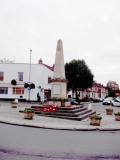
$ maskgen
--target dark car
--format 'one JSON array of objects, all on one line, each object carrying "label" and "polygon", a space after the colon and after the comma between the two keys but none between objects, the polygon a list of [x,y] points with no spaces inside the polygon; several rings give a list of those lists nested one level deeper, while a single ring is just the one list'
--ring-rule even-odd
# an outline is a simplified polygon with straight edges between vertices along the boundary
[{"label": "dark car", "polygon": [[72,105],[79,105],[79,102],[75,101],[77,100],[73,98],[70,99],[72,100],[70,100]]}]

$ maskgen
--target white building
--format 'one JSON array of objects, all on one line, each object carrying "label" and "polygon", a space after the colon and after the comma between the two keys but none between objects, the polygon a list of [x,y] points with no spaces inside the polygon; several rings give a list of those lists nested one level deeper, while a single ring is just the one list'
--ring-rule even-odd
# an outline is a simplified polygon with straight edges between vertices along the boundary
[{"label": "white building", "polygon": [[[40,96],[41,96],[41,100],[44,100],[44,95],[48,96],[49,97],[51,89],[51,85],[48,83],[48,79],[53,77],[53,67],[47,66],[47,65],[42,63],[42,59],[41,61],[40,59],[39,64],[30,64],[32,65],[25,63],[0,63],[0,99],[16,99],[14,98],[29,100],[37,100],[37,95],[38,91]],[[35,88],[33,89],[25,88],[24,85],[26,83],[30,84],[33,83],[35,84]],[[14,80],[17,82],[16,85],[11,84],[11,81]]]}]

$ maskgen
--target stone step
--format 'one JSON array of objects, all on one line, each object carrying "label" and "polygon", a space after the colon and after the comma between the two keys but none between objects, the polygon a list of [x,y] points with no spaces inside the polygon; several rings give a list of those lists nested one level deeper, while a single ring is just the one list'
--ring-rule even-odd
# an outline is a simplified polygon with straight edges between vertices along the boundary
[{"label": "stone step", "polygon": [[81,116],[81,115],[77,117],[65,116],[51,115],[45,115],[51,117],[52,117],[65,119],[74,120],[81,121],[87,118],[91,115],[95,113],[93,111],[89,111],[89,112]]},{"label": "stone step", "polygon": [[83,115],[91,111],[92,110],[85,109],[87,110],[79,111],[81,112],[72,113],[58,112],[44,113],[50,115],[63,116],[76,117],[81,116],[79,115]]},{"label": "stone step", "polygon": [[[81,105],[73,105],[75,106],[63,107],[57,107],[61,110],[65,110],[63,111],[68,110],[72,110],[80,108],[83,108],[85,106]],[[34,109],[35,108],[41,108],[41,109],[45,107],[49,107],[49,104],[48,106],[46,105],[33,105],[30,107]]]},{"label": "stone step", "polygon": [[[44,105],[40,107],[39,108],[37,112],[35,112],[39,115],[51,116],[52,117],[61,118],[75,120],[80,120],[78,121],[88,118],[92,113],[93,115],[93,111],[89,108],[91,108],[90,105],[92,104],[88,103],[86,104],[85,102],[85,104],[77,105],[73,105],[69,107],[59,107],[57,111],[58,112],[42,112],[42,110],[45,106]],[[33,107],[31,108],[35,108],[37,107]],[[47,108],[47,105],[46,106]]]},{"label": "stone step", "polygon": [[72,105],[74,106],[64,107],[59,107],[60,110],[65,110],[63,111],[67,110],[71,110],[75,109],[82,108],[85,106],[83,105]]},{"label": "stone step", "polygon": [[67,113],[74,113],[86,110],[87,109],[89,108],[85,107],[81,107],[83,108],[79,107],[81,108],[75,108],[71,110],[72,109],[68,110],[70,109],[66,110],[63,110],[59,109],[58,112],[64,113],[62,112]]},{"label": "stone step", "polygon": [[[64,113],[62,112],[67,113],[74,113],[82,111],[87,109],[88,108],[80,105],[79,106],[75,107],[77,106],[72,107],[74,106],[70,107],[59,107],[57,112],[59,112]],[[42,112],[42,110],[45,106],[31,106],[32,109],[34,109],[35,113],[39,113],[38,114]],[[47,107],[48,106],[46,106],[46,107]]]}]

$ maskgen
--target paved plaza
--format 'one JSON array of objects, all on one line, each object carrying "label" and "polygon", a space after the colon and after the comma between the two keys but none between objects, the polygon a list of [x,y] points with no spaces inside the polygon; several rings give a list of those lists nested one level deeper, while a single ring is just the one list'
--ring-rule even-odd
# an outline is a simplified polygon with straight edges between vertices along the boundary
[{"label": "paved plaza", "polygon": [[[104,106],[100,103],[92,103],[92,108],[103,116],[102,123],[100,127],[91,126],[89,118],[83,121],[76,121],[57,118],[48,117],[35,115],[34,120],[28,120],[24,119],[23,113],[20,113],[19,110],[24,110],[25,107],[30,107],[34,103],[25,103],[19,102],[19,103],[17,108],[11,108],[11,104],[8,102],[0,102],[0,121],[4,123],[0,123],[0,160],[6,159],[5,160],[13,159],[11,160],[27,160],[25,159],[34,160],[44,160],[48,159],[55,160],[66,160],[70,159],[79,160],[107,160],[105,159],[114,160],[119,160],[120,158],[119,152],[120,144],[119,138],[120,136],[120,131],[113,131],[116,130],[120,130],[120,121],[118,122],[114,120],[114,116],[106,116],[105,112],[105,108],[109,106]],[[114,108],[114,112],[119,111],[119,108]],[[22,127],[24,126],[31,126],[29,127]],[[9,124],[3,124],[7,122]],[[8,125],[10,124],[16,124],[14,125]]]},{"label": "paved plaza", "polygon": [[[75,130],[99,130],[103,131],[110,130],[120,130],[120,121],[115,121],[114,113],[112,116],[108,115],[106,115],[105,110],[108,106],[104,106],[100,103],[92,103],[91,106],[94,111],[96,111],[101,114],[102,118],[101,125],[99,126],[94,126],[90,125],[90,119],[88,118],[82,121],[68,120],[66,119],[56,118],[45,116],[35,115],[33,120],[28,120],[24,119],[24,114],[19,112],[19,110],[24,110],[24,108],[28,107],[32,107],[30,106],[34,104],[32,103],[27,103],[19,102],[18,107],[16,108],[11,108],[11,106],[10,102],[0,102],[0,122],[5,123],[19,125],[34,127],[47,128],[56,129]],[[114,107],[114,112],[120,111],[120,108]]]}]

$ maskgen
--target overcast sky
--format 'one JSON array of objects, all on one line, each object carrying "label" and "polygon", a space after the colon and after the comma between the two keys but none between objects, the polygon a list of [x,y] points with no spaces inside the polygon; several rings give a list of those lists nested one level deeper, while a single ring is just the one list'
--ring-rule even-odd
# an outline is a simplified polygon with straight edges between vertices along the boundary
[{"label": "overcast sky", "polygon": [[120,83],[120,0],[0,0],[0,59],[6,58],[11,60],[15,60],[15,62],[25,62],[29,63],[30,55],[28,50],[32,49],[32,63],[37,63],[39,58],[42,58],[44,63],[51,65],[54,63],[55,57],[56,45],[58,38],[63,40],[65,62],[68,62],[73,59],[84,59],[94,75],[94,79],[98,82],[106,84],[108,80],[114,80],[118,83]]}]

